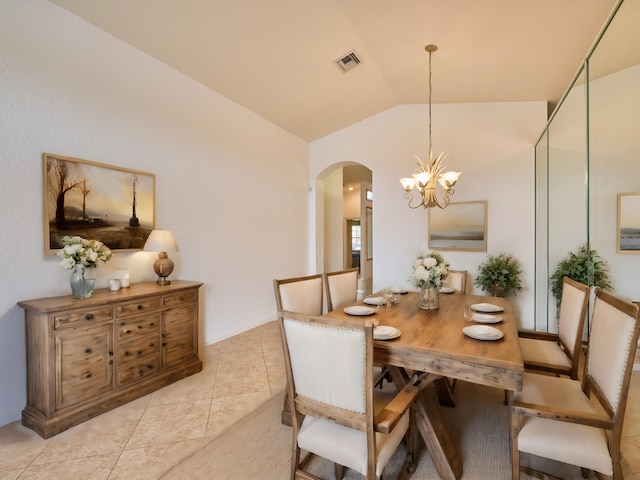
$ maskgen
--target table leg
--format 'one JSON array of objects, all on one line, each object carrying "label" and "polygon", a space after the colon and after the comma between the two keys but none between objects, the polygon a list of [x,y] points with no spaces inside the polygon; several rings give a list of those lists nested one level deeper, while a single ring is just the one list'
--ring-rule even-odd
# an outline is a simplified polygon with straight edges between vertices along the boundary
[{"label": "table leg", "polygon": [[[455,445],[442,422],[435,412],[438,408],[434,400],[422,390],[414,407],[415,424],[433,461],[439,476],[444,480],[459,480],[462,475],[462,452],[461,445]],[[400,389],[409,381],[409,377],[404,370],[390,366],[389,368],[392,380]]]}]

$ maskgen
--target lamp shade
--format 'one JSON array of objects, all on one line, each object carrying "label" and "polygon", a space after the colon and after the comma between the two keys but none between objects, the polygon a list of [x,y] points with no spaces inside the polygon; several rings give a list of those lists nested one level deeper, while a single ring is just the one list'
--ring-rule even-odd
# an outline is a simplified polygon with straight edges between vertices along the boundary
[{"label": "lamp shade", "polygon": [[178,252],[179,250],[177,243],[175,241],[171,231],[165,230],[153,230],[148,237],[143,249],[144,251],[161,252]]}]

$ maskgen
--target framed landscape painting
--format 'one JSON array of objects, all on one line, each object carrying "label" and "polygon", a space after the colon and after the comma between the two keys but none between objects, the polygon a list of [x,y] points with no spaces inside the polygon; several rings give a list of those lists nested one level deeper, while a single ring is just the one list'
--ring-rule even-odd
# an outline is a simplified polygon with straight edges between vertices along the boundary
[{"label": "framed landscape painting", "polygon": [[487,239],[487,201],[478,201],[476,202],[468,202],[450,203],[445,209],[433,208],[429,209],[429,248],[437,250],[482,251],[486,251]]},{"label": "framed landscape painting", "polygon": [[625,253],[636,254],[640,253],[640,192],[622,193],[618,194],[618,214],[617,237],[617,253]]},{"label": "framed landscape painting", "polygon": [[44,180],[44,222],[45,254],[55,253],[63,247],[62,240],[64,236],[78,236],[89,239],[99,240],[112,250],[135,250],[142,249],[150,233],[155,227],[155,174],[116,167],[80,159],[44,153],[43,158]]}]

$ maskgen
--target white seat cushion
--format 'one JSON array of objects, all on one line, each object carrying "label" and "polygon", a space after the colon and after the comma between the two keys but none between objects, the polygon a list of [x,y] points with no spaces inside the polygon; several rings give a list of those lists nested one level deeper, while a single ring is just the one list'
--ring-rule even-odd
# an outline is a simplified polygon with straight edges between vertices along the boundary
[{"label": "white seat cushion", "polygon": [[[612,464],[605,431],[598,428],[528,416],[521,416],[518,437],[518,449],[521,451],[594,470],[607,475],[612,475]],[[559,407],[591,413],[597,413],[594,403],[582,392],[580,381],[530,373],[524,373],[522,392],[514,392],[514,400],[534,404]],[[575,442],[578,437],[581,442]]]},{"label": "white seat cushion", "polygon": [[[367,474],[367,449],[365,432],[335,424],[331,422],[311,417],[306,415],[298,435],[298,444],[300,448],[325,458],[330,458],[336,463],[365,475]],[[389,435],[376,433],[376,447],[377,453],[376,476],[381,475],[383,469],[397,448],[405,434],[409,424],[409,415],[405,414]]]},{"label": "white seat cushion", "polygon": [[544,363],[557,366],[571,368],[571,362],[560,346],[554,341],[541,340],[528,338],[520,338],[519,340],[523,359],[525,363],[529,362]]}]

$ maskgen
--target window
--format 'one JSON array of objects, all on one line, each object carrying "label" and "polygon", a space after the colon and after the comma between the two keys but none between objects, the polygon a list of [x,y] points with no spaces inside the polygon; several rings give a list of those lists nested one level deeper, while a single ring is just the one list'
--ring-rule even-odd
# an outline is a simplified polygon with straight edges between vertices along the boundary
[{"label": "window", "polygon": [[361,225],[357,224],[359,225],[352,225],[351,228],[351,235],[352,251],[360,251],[361,249]]}]

